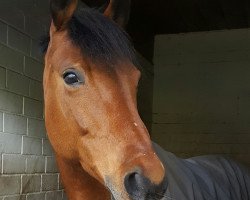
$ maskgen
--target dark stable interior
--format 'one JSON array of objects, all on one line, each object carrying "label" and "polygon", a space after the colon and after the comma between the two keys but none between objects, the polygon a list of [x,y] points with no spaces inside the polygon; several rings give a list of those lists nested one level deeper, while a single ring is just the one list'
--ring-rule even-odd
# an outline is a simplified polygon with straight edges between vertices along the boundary
[{"label": "dark stable interior", "polygon": [[[167,34],[215,30],[230,29],[245,28],[250,27],[250,0],[189,0],[191,1],[183,0],[131,0],[131,12],[130,19],[127,30],[133,41],[137,50],[150,61],[153,59],[154,35],[159,34]],[[91,7],[98,7],[106,3],[108,0],[82,0]]]}]

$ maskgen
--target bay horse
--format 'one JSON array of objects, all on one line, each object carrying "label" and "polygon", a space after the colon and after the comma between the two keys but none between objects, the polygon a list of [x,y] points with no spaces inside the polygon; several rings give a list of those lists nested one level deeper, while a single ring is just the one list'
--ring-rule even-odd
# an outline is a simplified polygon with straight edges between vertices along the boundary
[{"label": "bay horse", "polygon": [[184,160],[178,158],[151,142],[149,134],[138,113],[136,96],[138,81],[140,76],[133,47],[122,28],[128,21],[130,0],[110,0],[109,4],[102,14],[92,9],[77,9],[77,0],[50,0],[50,6],[52,19],[48,40],[45,46],[45,64],[43,80],[45,109],[45,121],[49,139],[54,149],[59,169],[67,195],[70,200],[106,200],[110,199],[121,200],[138,200],[171,199],[181,200],[190,199],[234,199],[249,199],[249,172],[233,162],[223,158],[211,157],[201,157]]}]

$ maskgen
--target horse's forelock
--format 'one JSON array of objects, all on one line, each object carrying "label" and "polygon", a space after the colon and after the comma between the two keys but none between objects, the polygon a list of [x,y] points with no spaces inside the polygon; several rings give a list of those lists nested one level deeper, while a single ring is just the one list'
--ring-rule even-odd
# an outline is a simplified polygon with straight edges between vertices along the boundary
[{"label": "horse's forelock", "polygon": [[[118,61],[123,59],[125,60],[129,60],[136,65],[137,65],[134,47],[128,38],[128,35],[116,24],[111,20],[106,17],[102,14],[97,11],[92,9],[83,8],[77,11],[67,25],[67,29],[69,34],[69,37],[72,41],[72,43],[80,48],[83,54],[95,62],[101,62],[110,63]],[[50,39],[49,34],[42,37],[40,44],[42,52],[46,53]]]}]

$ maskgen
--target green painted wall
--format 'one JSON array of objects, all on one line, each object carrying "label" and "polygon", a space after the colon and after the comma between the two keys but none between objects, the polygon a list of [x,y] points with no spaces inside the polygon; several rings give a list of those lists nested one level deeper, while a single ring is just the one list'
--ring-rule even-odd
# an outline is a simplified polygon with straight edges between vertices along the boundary
[{"label": "green painted wall", "polygon": [[148,61],[143,57],[139,54],[137,54],[137,56],[140,66],[141,74],[141,78],[139,82],[138,89],[137,99],[138,103],[138,107],[139,113],[142,119],[149,131],[150,132],[151,132],[152,122],[152,116],[153,96],[153,77],[154,79],[153,73],[154,67],[153,69],[153,64]]},{"label": "green painted wall", "polygon": [[152,135],[154,140],[170,151],[175,153],[180,156],[187,157],[205,154],[223,154],[228,155],[250,166],[250,29],[240,29],[238,30],[230,30],[168,35],[159,35],[155,37],[155,53],[154,57],[155,69],[153,104],[153,116]]}]

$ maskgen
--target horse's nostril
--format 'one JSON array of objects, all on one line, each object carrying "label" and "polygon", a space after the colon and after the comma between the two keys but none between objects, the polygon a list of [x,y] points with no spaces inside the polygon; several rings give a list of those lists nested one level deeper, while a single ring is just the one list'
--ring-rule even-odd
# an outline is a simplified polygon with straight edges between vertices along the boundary
[{"label": "horse's nostril", "polygon": [[146,184],[143,182],[146,180],[142,175],[137,172],[132,172],[134,173],[127,174],[124,181],[124,184],[128,194],[133,197],[141,197],[145,196],[145,191],[147,191]]},{"label": "horse's nostril", "polygon": [[157,185],[154,184],[147,178],[140,173],[136,172],[134,172],[132,173],[127,174],[124,180],[124,184],[125,188],[131,199],[161,199],[164,195],[165,192],[167,188],[167,181],[165,177],[161,184]]},{"label": "horse's nostril", "polygon": [[127,175],[126,176],[124,181],[125,189],[127,190],[128,194],[131,194],[133,192],[133,188],[137,187],[136,186],[135,175],[137,173],[132,173]]}]

